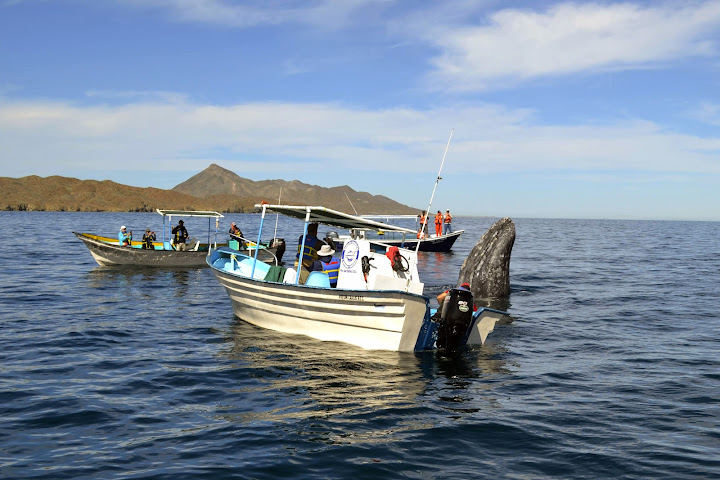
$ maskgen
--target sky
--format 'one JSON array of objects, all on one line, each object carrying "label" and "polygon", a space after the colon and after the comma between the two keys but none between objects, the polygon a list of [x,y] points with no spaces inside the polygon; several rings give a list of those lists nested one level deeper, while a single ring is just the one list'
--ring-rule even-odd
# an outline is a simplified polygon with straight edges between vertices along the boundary
[{"label": "sky", "polygon": [[[450,209],[455,215],[546,218],[720,220],[720,0],[635,1],[341,0],[0,0],[0,177],[56,175],[170,189],[215,163],[250,180],[285,179],[329,187],[344,185],[430,211]],[[350,212],[349,205],[326,205]]]}]

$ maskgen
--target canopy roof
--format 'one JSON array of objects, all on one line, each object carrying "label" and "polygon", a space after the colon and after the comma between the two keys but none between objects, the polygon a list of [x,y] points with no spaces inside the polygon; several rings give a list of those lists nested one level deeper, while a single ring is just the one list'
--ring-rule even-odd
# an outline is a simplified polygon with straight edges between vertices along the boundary
[{"label": "canopy roof", "polygon": [[[255,207],[260,208],[264,207],[274,212],[303,220],[305,220],[308,212],[310,212],[310,221],[346,229],[370,230],[375,231],[395,231],[415,235],[417,231],[401,227],[375,221],[364,217],[352,215],[324,207],[316,206],[300,206],[256,204]],[[381,218],[387,218],[386,215]]]},{"label": "canopy roof", "polygon": [[210,211],[198,211],[176,210],[164,210],[156,209],[157,213],[164,216],[176,216],[199,217],[204,217],[223,218],[224,216],[218,212]]}]

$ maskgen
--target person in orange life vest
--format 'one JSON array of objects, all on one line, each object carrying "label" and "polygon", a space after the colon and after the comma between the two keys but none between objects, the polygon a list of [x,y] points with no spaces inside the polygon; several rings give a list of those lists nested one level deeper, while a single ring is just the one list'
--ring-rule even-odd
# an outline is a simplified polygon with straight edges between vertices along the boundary
[{"label": "person in orange life vest", "polygon": [[[312,268],[314,261],[318,259],[318,251],[325,243],[318,239],[317,236],[318,224],[314,222],[308,225],[307,236],[306,235],[302,259],[302,265],[309,270]],[[299,259],[301,249],[303,242],[303,235],[300,235],[298,239],[298,245],[296,259]],[[296,265],[297,267],[298,260],[296,260]]]},{"label": "person in orange life vest", "polygon": [[452,220],[449,209],[448,208],[444,217],[444,234],[452,233],[452,228],[451,224]]},{"label": "person in orange life vest", "polygon": [[417,238],[429,238],[428,225],[428,220],[426,211],[422,209],[422,212],[419,217],[420,229],[417,234]]},{"label": "person in orange life vest", "polygon": [[[442,310],[442,306],[444,301],[448,295],[450,291],[451,290],[446,290],[440,294],[436,297],[439,305],[439,310]],[[463,283],[457,288],[463,290],[470,291],[470,287],[469,283]],[[478,309],[477,304],[476,306],[474,302],[473,305],[473,310],[475,313]]]},{"label": "person in orange life vest", "polygon": [[442,232],[443,215],[442,214],[440,210],[439,209],[435,217],[435,230],[436,236],[441,236]]},{"label": "person in orange life vest", "polygon": [[311,271],[320,271],[326,273],[330,280],[331,287],[335,288],[337,285],[340,265],[340,261],[332,255],[336,252],[328,245],[324,243],[317,253],[319,259],[314,261],[312,266]]}]

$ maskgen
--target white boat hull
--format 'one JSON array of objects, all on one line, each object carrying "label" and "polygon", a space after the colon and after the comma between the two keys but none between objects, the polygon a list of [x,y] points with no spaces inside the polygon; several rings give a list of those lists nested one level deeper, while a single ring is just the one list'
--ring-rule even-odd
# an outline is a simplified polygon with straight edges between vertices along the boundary
[{"label": "white boat hull", "polygon": [[320,340],[346,342],[363,348],[399,351],[415,351],[418,341],[418,337],[424,321],[429,312],[427,297],[399,291],[341,290],[283,284],[242,277],[213,269],[219,281],[225,288],[231,300],[235,315],[247,322],[260,327],[292,334],[303,334]]}]

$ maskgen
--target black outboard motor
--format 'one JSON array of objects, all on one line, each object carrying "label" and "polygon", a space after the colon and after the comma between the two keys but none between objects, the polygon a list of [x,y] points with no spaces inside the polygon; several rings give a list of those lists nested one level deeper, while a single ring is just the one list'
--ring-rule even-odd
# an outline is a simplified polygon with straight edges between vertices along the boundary
[{"label": "black outboard motor", "polygon": [[473,296],[471,292],[463,289],[453,288],[449,292],[443,303],[440,325],[438,331],[437,347],[450,351],[454,351],[463,346],[469,335],[469,330],[472,325],[473,305]]},{"label": "black outboard motor", "polygon": [[280,238],[274,238],[271,242],[270,247],[277,247],[275,255],[279,265],[282,261],[282,258],[285,251],[286,247],[284,239]]}]

